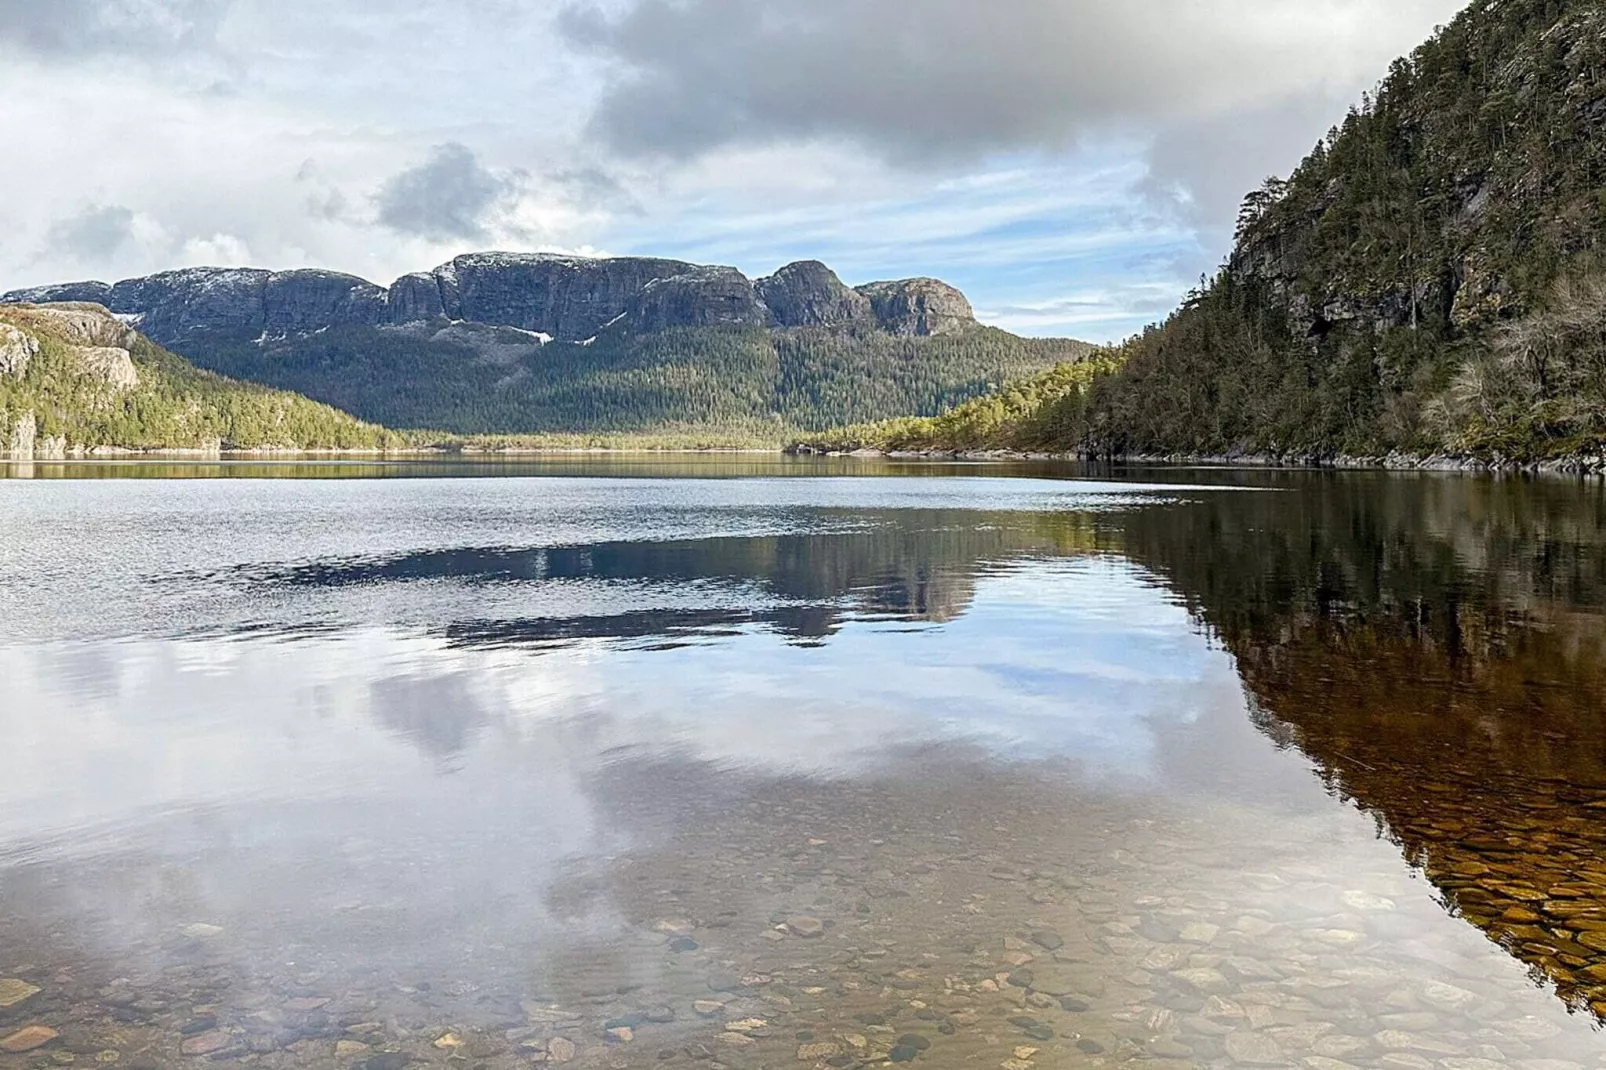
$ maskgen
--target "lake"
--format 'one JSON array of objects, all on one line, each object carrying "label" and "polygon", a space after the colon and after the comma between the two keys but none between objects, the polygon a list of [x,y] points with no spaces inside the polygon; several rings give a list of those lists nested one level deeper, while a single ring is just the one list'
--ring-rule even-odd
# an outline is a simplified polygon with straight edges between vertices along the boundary
[{"label": "lake", "polygon": [[1449,475],[916,463],[738,457],[398,463],[141,462],[0,467],[0,1067],[242,1065],[265,1067],[781,1067],[1242,1067],[1568,1070],[1606,1060],[1606,495],[1600,483]]}]

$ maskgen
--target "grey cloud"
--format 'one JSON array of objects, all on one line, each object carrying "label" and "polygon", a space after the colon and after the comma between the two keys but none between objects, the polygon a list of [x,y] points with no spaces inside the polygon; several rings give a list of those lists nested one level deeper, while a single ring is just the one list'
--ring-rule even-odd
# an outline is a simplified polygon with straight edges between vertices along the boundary
[{"label": "grey cloud", "polygon": [[915,11],[903,0],[707,0],[641,0],[617,18],[589,6],[570,6],[559,16],[559,29],[572,41],[618,63],[619,75],[606,92],[592,127],[616,151],[686,157],[725,144],[820,136],[853,137],[887,151],[918,156],[972,155],[975,151],[1066,138],[1091,104],[1073,92],[1084,85],[1099,94],[1098,71],[1079,72],[1065,54],[1067,37],[1078,29],[1069,9],[1032,0],[924,0]]},{"label": "grey cloud", "polygon": [[47,248],[53,252],[67,255],[80,262],[99,262],[110,258],[133,238],[134,211],[122,206],[93,206],[78,215],[56,222],[47,233]]},{"label": "grey cloud", "polygon": [[347,218],[349,205],[347,198],[343,192],[336,188],[307,196],[306,204],[308,215],[326,222],[334,222]]},{"label": "grey cloud", "polygon": [[606,207],[622,213],[636,215],[645,214],[641,204],[618,178],[602,168],[592,166],[553,171],[543,176],[546,183],[570,203],[585,208]]},{"label": "grey cloud", "polygon": [[[1433,15],[1448,14],[1460,0],[1330,0],[1307,8],[1280,0],[1246,0],[1213,6],[1190,0],[985,0],[630,0],[601,7],[601,0],[573,0],[556,22],[563,36],[605,61],[613,72],[590,124],[594,137],[623,156],[687,159],[721,147],[825,138],[849,140],[898,165],[964,165],[997,153],[1061,151],[1092,130],[1127,130],[1166,138],[1155,159],[1162,177],[1189,182],[1199,211],[1213,213],[1260,177],[1237,166],[1244,157],[1288,163],[1278,131],[1256,129],[1256,110],[1279,122],[1312,119],[1305,106],[1315,93],[1346,95],[1383,73],[1388,59],[1416,42]],[[1190,132],[1196,123],[1229,135],[1227,145]],[[1332,119],[1320,118],[1305,131],[1306,148]],[[1243,112],[1236,127],[1221,118]]]},{"label": "grey cloud", "polygon": [[1175,200],[1178,191],[1186,191],[1188,198],[1182,206],[1190,221],[1213,226],[1233,220],[1245,193],[1269,175],[1286,175],[1312,148],[1333,123],[1342,118],[1348,102],[1331,93],[1315,89],[1245,109],[1231,115],[1171,126],[1160,131],[1149,156],[1150,174],[1144,190],[1153,200]]},{"label": "grey cloud", "polygon": [[0,0],[0,50],[16,50],[50,56],[73,56],[109,52],[147,55],[204,48],[213,44],[217,31],[233,0]]},{"label": "grey cloud", "polygon": [[349,199],[343,191],[326,183],[316,160],[309,158],[300,165],[293,179],[299,185],[309,186],[311,190],[306,197],[305,204],[308,215],[326,222],[334,222],[349,218]]},{"label": "grey cloud", "polygon": [[489,224],[514,203],[524,188],[527,178],[520,172],[497,172],[483,166],[472,151],[457,142],[436,147],[425,162],[389,178],[375,197],[380,223],[399,233],[435,240],[484,240],[489,234]]}]

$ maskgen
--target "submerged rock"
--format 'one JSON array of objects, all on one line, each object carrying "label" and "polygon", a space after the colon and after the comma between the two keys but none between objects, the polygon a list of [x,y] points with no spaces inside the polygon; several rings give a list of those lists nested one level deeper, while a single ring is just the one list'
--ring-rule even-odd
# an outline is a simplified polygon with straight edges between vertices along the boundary
[{"label": "submerged rock", "polygon": [[785,924],[787,929],[796,936],[807,938],[816,938],[824,935],[825,925],[821,919],[815,917],[801,915],[788,918]]},{"label": "submerged rock", "polygon": [[42,990],[37,986],[33,985],[19,979],[0,979],[0,1008],[8,1008],[21,1003],[38,994]]},{"label": "submerged rock", "polygon": [[359,1070],[401,1070],[415,1061],[413,1056],[403,1053],[388,1052],[373,1055],[359,1064]]},{"label": "submerged rock", "polygon": [[1038,930],[1031,934],[1032,941],[1041,947],[1049,951],[1056,951],[1064,946],[1064,939],[1057,933],[1050,930]]},{"label": "submerged rock", "polygon": [[213,1030],[187,1039],[181,1044],[180,1051],[186,1056],[194,1057],[212,1055],[232,1047],[236,1038],[225,1030]]},{"label": "submerged rock", "polygon": [[23,1053],[35,1050],[58,1038],[59,1034],[55,1029],[36,1025],[27,1027],[0,1040],[0,1051],[15,1054]]}]

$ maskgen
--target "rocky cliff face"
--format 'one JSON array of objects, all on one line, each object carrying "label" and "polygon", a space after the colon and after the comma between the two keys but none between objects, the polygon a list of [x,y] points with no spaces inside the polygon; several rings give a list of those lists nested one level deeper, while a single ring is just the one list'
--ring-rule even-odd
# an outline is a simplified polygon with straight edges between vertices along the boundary
[{"label": "rocky cliff face", "polygon": [[933,336],[959,333],[975,323],[974,312],[968,300],[959,290],[935,279],[919,278],[907,280],[872,283],[858,288],[858,293],[867,298],[882,329],[901,336]]},{"label": "rocky cliff face", "polygon": [[511,327],[567,341],[583,341],[620,322],[638,331],[707,326],[844,327],[870,324],[905,337],[954,333],[975,324],[970,305],[960,292],[931,278],[875,283],[853,291],[821,262],[793,263],[755,284],[733,268],[710,268],[672,260],[632,257],[595,259],[537,254],[480,253],[461,256],[430,272],[402,276],[388,290],[354,276],[316,270],[276,272],[254,269],[193,268],[108,284],[87,282],[16,291],[0,297],[3,302],[92,302],[103,305],[160,343],[179,348],[197,341],[262,342],[309,335],[331,328],[401,325],[438,319]]},{"label": "rocky cliff face", "polygon": [[1327,136],[1285,181],[1271,180],[1247,196],[1228,269],[1234,285],[1261,285],[1300,337],[1381,336],[1401,328],[1449,340],[1469,338],[1548,304],[1553,281],[1572,272],[1596,273],[1606,235],[1606,87],[1598,74],[1606,57],[1606,9],[1591,0],[1514,0],[1471,5],[1410,56],[1396,62],[1376,91]]},{"label": "rocky cliff face", "polygon": [[433,273],[416,273],[403,276],[394,283],[388,292],[387,309],[387,322],[398,325],[422,322],[445,316],[445,308],[439,279]]},{"label": "rocky cliff face", "polygon": [[0,374],[19,380],[25,379],[31,360],[39,355],[41,336],[52,339],[66,348],[72,358],[76,374],[122,391],[133,389],[141,382],[130,351],[136,333],[101,306],[87,303],[63,303],[46,306],[19,305],[20,323],[0,323]]},{"label": "rocky cliff face", "polygon": [[581,340],[595,335],[603,326],[618,318],[651,282],[693,272],[696,266],[683,262],[641,258],[589,259],[535,255],[487,253],[461,256],[432,272],[439,284],[445,316],[452,319],[518,327],[567,340]]},{"label": "rocky cliff face", "polygon": [[135,332],[101,306],[93,303],[62,303],[28,310],[28,320],[53,336],[74,346],[115,348],[126,350],[132,345]]},{"label": "rocky cliff face", "polygon": [[751,282],[733,267],[695,268],[685,273],[650,282],[631,303],[623,322],[632,330],[647,332],[676,327],[728,326],[733,327],[765,327],[770,321],[770,312],[760,300]]},{"label": "rocky cliff face", "polygon": [[334,326],[379,324],[387,318],[386,290],[359,278],[313,269],[277,273],[254,269],[197,268],[168,272],[109,285],[97,282],[76,283],[14,292],[0,297],[6,303],[88,302],[98,304],[136,324],[154,339],[171,345],[198,333],[246,338],[290,336]]},{"label": "rocky cliff face", "polygon": [[109,347],[83,346],[76,349],[79,372],[83,375],[101,382],[118,390],[130,390],[139,385],[139,377],[130,352],[124,348]]},{"label": "rocky cliff face", "polygon": [[25,377],[29,365],[38,352],[38,342],[33,336],[11,325],[0,323],[0,375],[18,379]]},{"label": "rocky cliff face", "polygon": [[783,327],[838,326],[870,320],[872,313],[871,302],[866,296],[847,287],[829,267],[817,261],[804,261],[791,264],[755,284],[756,293],[770,311],[776,324]]}]

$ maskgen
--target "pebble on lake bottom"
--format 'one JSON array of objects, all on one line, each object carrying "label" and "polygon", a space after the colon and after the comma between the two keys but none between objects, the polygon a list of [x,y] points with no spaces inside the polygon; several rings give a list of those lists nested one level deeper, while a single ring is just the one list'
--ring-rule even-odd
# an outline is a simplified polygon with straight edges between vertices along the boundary
[{"label": "pebble on lake bottom", "polygon": [[0,979],[0,1009],[10,1008],[38,994],[42,989],[19,979]]},{"label": "pebble on lake bottom", "polygon": [[36,1025],[27,1027],[0,1040],[0,1051],[15,1054],[30,1052],[46,1045],[58,1038],[59,1034],[55,1029]]}]

